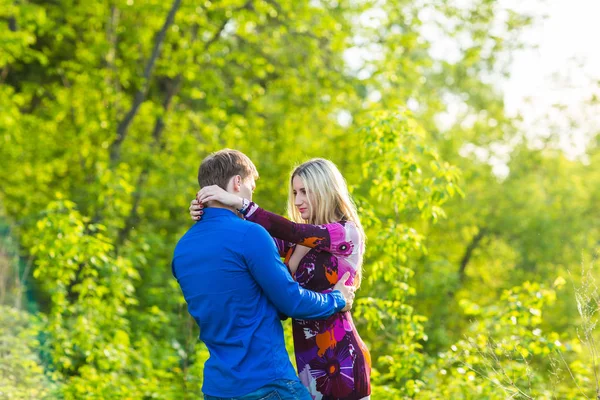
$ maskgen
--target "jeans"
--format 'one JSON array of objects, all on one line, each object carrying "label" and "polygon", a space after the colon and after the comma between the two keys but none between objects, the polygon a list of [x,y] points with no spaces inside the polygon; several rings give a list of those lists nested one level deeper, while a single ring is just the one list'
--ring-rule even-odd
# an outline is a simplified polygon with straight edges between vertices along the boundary
[{"label": "jeans", "polygon": [[299,380],[293,380],[280,379],[272,382],[251,393],[239,397],[231,398],[226,398],[216,397],[204,394],[204,399],[207,400],[312,400],[312,398],[307,390]]}]

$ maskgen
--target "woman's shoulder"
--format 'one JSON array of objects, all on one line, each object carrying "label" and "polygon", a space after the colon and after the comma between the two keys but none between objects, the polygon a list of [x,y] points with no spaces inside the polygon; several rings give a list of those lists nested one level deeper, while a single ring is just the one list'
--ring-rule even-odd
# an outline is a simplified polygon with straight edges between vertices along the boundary
[{"label": "woman's shoulder", "polygon": [[327,226],[330,233],[332,244],[349,244],[360,245],[362,242],[362,236],[356,223],[352,221],[346,220],[342,220],[328,225]]},{"label": "woman's shoulder", "polygon": [[355,222],[347,219],[343,219],[339,221],[338,222],[338,223],[346,227],[353,229],[357,229],[357,226]]},{"label": "woman's shoulder", "polygon": [[358,228],[357,224],[353,221],[344,219],[339,221],[338,221],[334,224],[336,224],[341,228],[348,232],[358,232]]},{"label": "woman's shoulder", "polygon": [[358,227],[356,223],[352,221],[343,219],[338,221],[325,224],[321,225],[319,225],[319,227],[328,229],[329,230],[337,230],[354,231],[358,231]]}]

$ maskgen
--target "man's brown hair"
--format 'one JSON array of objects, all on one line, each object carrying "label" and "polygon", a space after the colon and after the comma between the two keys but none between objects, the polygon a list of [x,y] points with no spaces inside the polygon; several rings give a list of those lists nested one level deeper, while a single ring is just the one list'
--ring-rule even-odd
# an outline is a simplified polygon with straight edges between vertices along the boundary
[{"label": "man's brown hair", "polygon": [[224,149],[211,154],[204,159],[199,167],[198,180],[200,187],[204,187],[212,185],[217,185],[227,191],[227,184],[232,177],[239,174],[243,180],[251,176],[258,180],[258,173],[256,168],[250,159],[246,155],[239,151],[231,149]]}]

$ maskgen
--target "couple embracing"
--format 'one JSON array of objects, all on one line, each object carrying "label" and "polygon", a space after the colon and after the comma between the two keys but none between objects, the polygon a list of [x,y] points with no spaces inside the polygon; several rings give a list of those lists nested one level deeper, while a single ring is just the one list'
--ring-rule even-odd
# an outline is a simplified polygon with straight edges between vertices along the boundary
[{"label": "couple embracing", "polygon": [[[179,241],[175,250],[172,267],[191,314],[200,327],[200,338],[211,354],[204,367],[203,393],[206,400],[260,400],[275,399],[328,400],[353,400],[370,399],[370,353],[356,331],[350,312],[355,291],[360,282],[365,236],[344,178],[332,162],[322,159],[312,159],[294,169],[290,178],[288,205],[290,220],[261,208],[251,200],[259,174],[250,159],[240,151],[225,149],[209,155],[200,165],[198,179],[201,189],[190,207],[191,218],[198,220]],[[293,369],[285,347],[281,320],[291,316],[297,372]]]}]

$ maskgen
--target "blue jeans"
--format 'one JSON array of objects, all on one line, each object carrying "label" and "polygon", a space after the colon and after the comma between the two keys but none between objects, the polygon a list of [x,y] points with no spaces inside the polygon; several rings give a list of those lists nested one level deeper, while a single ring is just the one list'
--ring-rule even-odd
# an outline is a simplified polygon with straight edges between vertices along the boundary
[{"label": "blue jeans", "polygon": [[204,394],[204,399],[207,400],[312,400],[312,398],[307,390],[299,380],[294,380],[280,379],[272,382],[251,393],[239,397],[231,398],[226,398],[216,397]]}]

